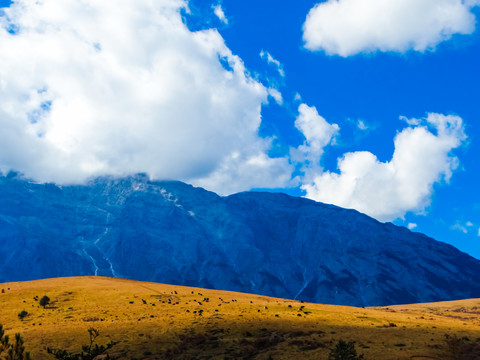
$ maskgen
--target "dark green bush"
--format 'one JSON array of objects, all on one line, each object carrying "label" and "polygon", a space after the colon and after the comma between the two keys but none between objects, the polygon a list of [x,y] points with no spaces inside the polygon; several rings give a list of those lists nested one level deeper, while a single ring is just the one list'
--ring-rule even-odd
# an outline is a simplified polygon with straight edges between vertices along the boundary
[{"label": "dark green bush", "polygon": [[18,315],[19,319],[23,320],[28,314],[28,312],[24,310],[22,310]]},{"label": "dark green bush", "polygon": [[46,295],[42,297],[39,302],[40,306],[44,307],[45,308],[50,302],[50,298]]},{"label": "dark green bush", "polygon": [[328,360],[359,360],[364,359],[363,354],[358,356],[355,347],[355,342],[352,341],[346,342],[343,340],[339,340],[335,346],[330,352]]}]

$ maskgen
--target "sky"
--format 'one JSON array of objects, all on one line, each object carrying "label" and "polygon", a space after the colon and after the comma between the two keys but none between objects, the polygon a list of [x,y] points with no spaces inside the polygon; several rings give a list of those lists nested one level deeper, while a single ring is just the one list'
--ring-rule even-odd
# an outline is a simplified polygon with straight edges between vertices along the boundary
[{"label": "sky", "polygon": [[225,195],[248,190],[277,191],[358,210],[384,222],[389,221],[451,244],[480,259],[480,169],[477,157],[480,153],[480,30],[480,0],[355,0],[299,1],[120,0],[115,2],[96,0],[0,0],[0,172],[17,171],[36,181],[63,184],[83,183],[92,177],[109,174],[121,176],[144,171],[153,179],[177,179]]}]

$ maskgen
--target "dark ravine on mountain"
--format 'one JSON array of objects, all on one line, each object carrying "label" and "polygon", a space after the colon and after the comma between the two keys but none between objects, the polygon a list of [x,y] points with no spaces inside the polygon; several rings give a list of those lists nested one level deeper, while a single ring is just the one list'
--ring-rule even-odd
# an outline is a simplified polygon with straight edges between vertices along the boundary
[{"label": "dark ravine on mountain", "polygon": [[360,306],[386,305],[480,297],[480,262],[451,246],[389,223],[381,223],[356,211],[277,193],[245,192],[226,197],[176,181],[150,181],[143,175],[122,178],[104,177],[93,180],[85,186],[61,186],[29,182],[13,174],[0,177],[0,282],[78,275],[100,275],[252,293],[314,302]]}]

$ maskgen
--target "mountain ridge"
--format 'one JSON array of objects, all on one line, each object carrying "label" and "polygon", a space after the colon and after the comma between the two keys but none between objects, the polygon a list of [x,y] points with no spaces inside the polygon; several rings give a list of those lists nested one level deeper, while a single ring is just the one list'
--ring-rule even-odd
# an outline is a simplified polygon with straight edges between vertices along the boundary
[{"label": "mountain ridge", "polygon": [[35,278],[82,275],[104,275],[198,287],[237,291],[316,302],[358,306],[409,303],[480,297],[480,262],[449,245],[389,223],[382,223],[358,212],[287,195],[264,192],[244,192],[224,197],[178,181],[152,181],[142,174],[123,178],[107,177],[93,179],[86,185],[59,186],[52,184],[38,184],[13,176],[0,176],[0,255],[4,260],[0,266],[0,281],[31,280]]}]

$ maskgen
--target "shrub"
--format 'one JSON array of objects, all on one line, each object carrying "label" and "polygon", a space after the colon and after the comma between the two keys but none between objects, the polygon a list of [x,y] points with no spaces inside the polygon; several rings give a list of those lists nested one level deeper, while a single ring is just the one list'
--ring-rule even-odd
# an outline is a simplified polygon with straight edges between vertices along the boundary
[{"label": "shrub", "polygon": [[82,351],[79,353],[74,353],[66,351],[67,350],[47,348],[47,352],[53,355],[56,359],[65,360],[94,360],[97,356],[107,354],[102,358],[105,360],[110,360],[111,358],[107,352],[111,348],[117,343],[111,342],[105,345],[101,345],[95,344],[96,338],[100,335],[98,330],[92,328],[88,329],[89,337],[89,344],[82,346]]},{"label": "shrub", "polygon": [[23,320],[28,314],[28,312],[24,310],[22,310],[18,315],[19,319]]},{"label": "shrub", "polygon": [[346,342],[343,340],[339,340],[335,346],[330,352],[328,360],[359,360],[364,359],[363,354],[358,356],[355,347],[355,342],[352,341]]},{"label": "shrub", "polygon": [[40,306],[44,307],[44,308],[49,304],[50,300],[50,298],[46,295],[42,297],[39,302]]}]

